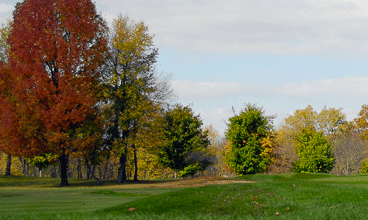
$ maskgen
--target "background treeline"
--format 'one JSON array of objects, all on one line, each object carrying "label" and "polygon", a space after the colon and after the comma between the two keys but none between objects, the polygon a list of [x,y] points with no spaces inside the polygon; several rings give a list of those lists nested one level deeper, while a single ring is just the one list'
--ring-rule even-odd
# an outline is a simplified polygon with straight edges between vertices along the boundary
[{"label": "background treeline", "polygon": [[228,142],[226,147],[225,162],[238,174],[242,175],[250,173],[258,173],[262,172],[275,173],[282,173],[293,172],[306,173],[310,172],[317,173],[331,173],[341,175],[351,175],[367,172],[368,159],[367,142],[367,126],[368,106],[364,105],[357,118],[350,122],[346,120],[346,116],[341,109],[329,108],[324,107],[319,113],[313,110],[312,106],[308,106],[304,109],[296,110],[293,115],[286,117],[280,127],[275,129],[271,123],[274,116],[265,116],[261,108],[254,105],[248,104],[240,114],[230,118],[229,128],[226,135]]},{"label": "background treeline", "polygon": [[267,172],[275,173],[288,172],[330,172],[343,175],[349,175],[367,171],[367,121],[368,107],[364,105],[356,120],[349,123],[341,109],[323,109],[318,113],[309,106],[286,118],[277,130],[272,124],[273,116],[265,116],[263,109],[248,103],[242,111],[229,119],[226,138],[221,138],[212,126],[204,128],[201,118],[190,107],[174,103],[175,97],[170,86],[170,79],[164,74],[159,74],[155,68],[159,50],[154,47],[152,36],[143,22],[130,21],[128,17],[119,16],[114,20],[113,27],[110,31],[91,1],[46,1],[26,0],[16,6],[12,21],[1,29],[0,48],[0,163],[0,174],[15,175],[61,177],[61,186],[68,185],[68,178],[95,178],[100,184],[102,179],[115,179],[120,183],[130,179],[181,177],[197,175],[240,175]]}]

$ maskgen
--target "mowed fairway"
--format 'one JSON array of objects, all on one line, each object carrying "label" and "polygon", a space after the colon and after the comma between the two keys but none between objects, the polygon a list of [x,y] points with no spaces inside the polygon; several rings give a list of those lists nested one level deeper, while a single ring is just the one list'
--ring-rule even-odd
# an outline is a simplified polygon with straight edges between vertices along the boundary
[{"label": "mowed fairway", "polygon": [[28,178],[16,177],[6,178],[2,177],[0,180],[0,217],[4,219],[14,216],[14,219],[20,217],[28,218],[36,213],[52,214],[69,213],[90,212],[124,203],[154,195],[174,190],[169,188],[141,188],[142,185],[136,184],[139,188],[130,188],[133,184],[120,185],[116,185],[112,182],[105,182],[106,186],[97,187],[95,181],[86,181],[70,180],[71,187],[58,187],[59,179],[43,178]]},{"label": "mowed fairway", "polygon": [[282,174],[280,175],[248,175],[230,180],[215,178],[198,178],[174,181],[143,181],[139,183],[116,184],[112,181],[104,182],[104,186],[93,186],[94,181],[78,180],[70,180],[71,186],[62,188],[57,187],[58,179],[42,178],[26,178],[20,177],[0,178],[0,219],[260,219],[368,219],[368,175],[345,177],[322,174]]}]

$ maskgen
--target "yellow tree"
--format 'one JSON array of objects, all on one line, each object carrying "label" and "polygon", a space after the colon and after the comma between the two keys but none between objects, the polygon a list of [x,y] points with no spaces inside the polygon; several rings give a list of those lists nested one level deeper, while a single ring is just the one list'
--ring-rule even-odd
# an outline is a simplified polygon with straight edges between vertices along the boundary
[{"label": "yellow tree", "polygon": [[368,139],[368,105],[362,105],[362,109],[360,111],[358,115],[359,117],[353,120],[355,121],[356,127],[361,134],[362,132],[363,137],[366,139]]},{"label": "yellow tree", "polygon": [[325,135],[331,138],[333,136],[342,130],[344,130],[344,126],[345,128],[347,123],[346,119],[346,115],[342,112],[342,108],[337,109],[333,108],[328,108],[324,107],[319,114],[316,115],[315,120],[315,127],[317,131],[323,131]]},{"label": "yellow tree", "polygon": [[276,141],[277,145],[276,152],[279,156],[277,163],[278,168],[281,172],[285,172],[290,170],[292,164],[299,159],[296,152],[297,152],[296,145],[292,143],[296,135],[300,135],[303,129],[321,131],[327,137],[329,141],[335,141],[335,139],[338,139],[339,134],[345,130],[349,127],[346,121],[346,115],[342,111],[342,109],[329,108],[325,107],[318,113],[309,105],[304,109],[296,110],[294,114],[288,117],[284,120],[284,124],[277,130]]},{"label": "yellow tree", "polygon": [[110,56],[107,60],[105,67],[105,72],[106,104],[105,112],[110,120],[110,125],[106,133],[107,143],[116,154],[120,155],[119,161],[120,165],[118,172],[118,182],[121,183],[127,179],[126,172],[127,157],[128,147],[135,147],[133,140],[144,120],[142,118],[146,115],[159,103],[166,98],[170,91],[168,88],[168,84],[159,82],[154,73],[154,65],[159,51],[153,47],[152,37],[148,33],[148,29],[143,22],[134,23],[129,21],[129,17],[124,17],[120,15],[114,22],[114,26],[112,36],[110,42]]}]

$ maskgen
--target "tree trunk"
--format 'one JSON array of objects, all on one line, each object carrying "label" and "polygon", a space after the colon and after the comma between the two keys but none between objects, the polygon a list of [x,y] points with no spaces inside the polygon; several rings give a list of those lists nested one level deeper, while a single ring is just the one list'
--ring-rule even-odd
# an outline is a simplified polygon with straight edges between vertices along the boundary
[{"label": "tree trunk", "polygon": [[99,186],[103,184],[102,183],[100,179],[95,176],[95,166],[89,165],[88,161],[86,161],[86,165],[88,169],[89,171],[90,169],[90,174],[91,174],[93,178],[97,180]]},{"label": "tree trunk", "polygon": [[6,167],[5,176],[11,176],[11,154],[8,154]]},{"label": "tree trunk", "polygon": [[134,152],[134,165],[135,169],[134,176],[134,181],[138,181],[138,171],[137,156],[136,147],[134,144],[132,145]]},{"label": "tree trunk", "polygon": [[[91,170],[90,169],[88,165],[86,165],[86,170],[85,168],[86,174],[86,179],[90,179]],[[87,163],[87,162],[86,161],[86,163]]]},{"label": "tree trunk", "polygon": [[19,159],[21,163],[22,173],[24,176],[28,176],[28,164],[26,160],[27,159],[25,159],[21,157],[19,157]]},{"label": "tree trunk", "polygon": [[50,171],[50,177],[53,178],[57,178],[58,175],[56,174],[58,173],[57,168],[56,166],[51,166]]},{"label": "tree trunk", "polygon": [[68,155],[65,154],[65,149],[63,153],[59,158],[60,168],[60,175],[61,181],[60,186],[69,186],[67,173],[68,169]]},{"label": "tree trunk", "polygon": [[82,159],[78,158],[77,165],[77,178],[80,179],[82,178],[81,164],[81,160]]},{"label": "tree trunk", "polygon": [[126,165],[127,159],[126,150],[123,151],[126,151],[122,153],[120,159],[119,157],[120,166],[118,170],[118,183],[123,183],[127,180],[126,169]]},{"label": "tree trunk", "polygon": [[99,172],[99,178],[101,181],[102,177],[102,170],[100,164],[98,168]]},{"label": "tree trunk", "polygon": [[108,168],[110,156],[110,153],[108,153],[105,164],[104,169],[103,179],[106,180],[107,178]]}]

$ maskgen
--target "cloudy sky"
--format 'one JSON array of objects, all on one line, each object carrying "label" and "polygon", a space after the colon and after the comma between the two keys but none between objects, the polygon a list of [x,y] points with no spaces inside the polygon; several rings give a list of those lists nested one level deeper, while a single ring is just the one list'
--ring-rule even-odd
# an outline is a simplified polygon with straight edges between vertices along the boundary
[{"label": "cloudy sky", "polygon": [[[206,126],[212,124],[222,135],[226,128],[226,123],[233,114],[232,107],[238,113],[245,103],[255,103],[264,109],[266,115],[277,115],[273,125],[278,126],[288,114],[292,114],[298,109],[303,109],[309,104],[318,112],[325,106],[329,108],[342,108],[348,120],[355,119],[362,105],[368,103],[368,1],[358,0],[226,0],[137,0],[131,1],[95,0],[97,9],[111,25],[114,18],[120,13],[136,21],[144,21],[149,28],[150,34],[154,35],[154,44],[159,50],[157,71],[172,75],[172,86],[178,97],[177,102],[186,105],[190,104],[196,113],[200,115]],[[4,24],[9,19],[17,1],[0,0],[0,23]]]}]

